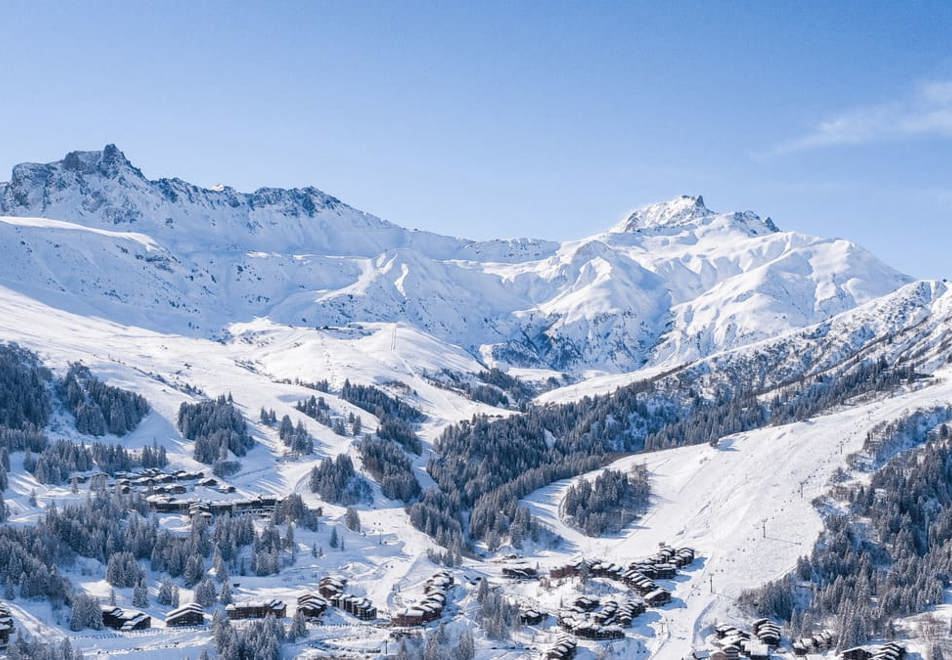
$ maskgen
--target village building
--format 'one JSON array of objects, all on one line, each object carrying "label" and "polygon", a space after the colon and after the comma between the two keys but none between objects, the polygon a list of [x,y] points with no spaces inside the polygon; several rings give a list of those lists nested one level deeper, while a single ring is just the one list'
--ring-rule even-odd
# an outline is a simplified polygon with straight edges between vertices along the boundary
[{"label": "village building", "polygon": [[547,652],[545,658],[548,660],[569,660],[575,656],[577,649],[577,640],[567,636],[562,636],[556,642]]},{"label": "village building", "polygon": [[652,607],[658,607],[666,604],[671,601],[671,594],[667,590],[658,588],[644,595],[644,599],[646,604]]},{"label": "village building", "polygon": [[502,567],[502,575],[507,578],[519,580],[537,579],[539,573],[533,567]]},{"label": "village building", "polygon": [[351,594],[339,594],[330,598],[330,604],[362,620],[371,620],[377,618],[377,609],[368,599]]},{"label": "village building", "polygon": [[226,613],[229,619],[260,619],[270,615],[279,618],[285,617],[286,613],[286,604],[280,600],[274,599],[259,601],[244,601],[230,604],[226,606]]},{"label": "village building", "polygon": [[205,621],[204,610],[201,605],[194,603],[189,603],[171,611],[166,616],[165,621],[166,627],[195,626],[204,625]]},{"label": "village building", "polygon": [[103,624],[108,627],[117,630],[126,631],[147,629],[151,627],[151,617],[144,613],[131,610],[127,610],[114,606],[102,607],[102,616]]},{"label": "village building", "polygon": [[323,597],[317,594],[311,593],[305,593],[298,597],[297,602],[297,611],[302,613],[305,618],[314,620],[321,617],[329,606],[329,602]]},{"label": "village building", "polygon": [[14,621],[10,612],[9,607],[5,604],[0,604],[0,646],[5,646],[9,643],[9,639],[14,629]]},{"label": "village building", "polygon": [[320,580],[318,590],[321,595],[326,598],[331,598],[340,594],[343,592],[347,584],[347,579],[342,577],[330,576],[326,576]]},{"label": "village building", "polygon": [[533,608],[526,609],[521,609],[519,616],[520,622],[525,625],[539,625],[545,620],[546,616],[543,612]]}]

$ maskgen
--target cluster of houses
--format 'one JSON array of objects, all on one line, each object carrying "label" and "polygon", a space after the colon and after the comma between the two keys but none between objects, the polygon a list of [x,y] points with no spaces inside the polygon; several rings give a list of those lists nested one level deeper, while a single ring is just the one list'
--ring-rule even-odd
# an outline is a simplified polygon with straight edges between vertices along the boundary
[{"label": "cluster of houses", "polygon": [[154,494],[145,498],[151,511],[159,513],[174,513],[187,514],[192,517],[201,516],[208,518],[218,515],[228,514],[235,515],[246,513],[261,515],[270,515],[281,500],[271,496],[258,496],[246,499],[227,501],[203,501],[190,498],[178,498],[165,494]]},{"label": "cluster of houses", "polygon": [[125,609],[115,606],[107,606],[102,608],[102,621],[105,626],[117,630],[124,631],[143,630],[151,627],[151,617],[144,613],[132,610]]},{"label": "cluster of houses", "polygon": [[297,611],[302,613],[305,618],[309,620],[316,620],[320,619],[329,606],[329,601],[320,595],[311,592],[307,592],[299,596],[297,600]]},{"label": "cluster of houses", "polygon": [[[134,473],[126,472],[119,472],[114,475],[115,484],[120,493],[127,494],[133,491],[147,491],[151,493],[185,493],[188,489],[180,482],[194,481],[203,486],[215,487],[219,484],[215,478],[206,478],[203,472],[190,472],[183,470],[179,470],[173,473],[164,472],[157,468],[150,468],[139,472]],[[95,479],[100,475],[93,475],[88,479]],[[76,477],[77,480],[86,480],[82,477]]]},{"label": "cluster of houses", "polygon": [[528,607],[530,608],[524,608],[520,610],[519,617],[520,623],[527,625],[540,625],[546,618],[546,614],[534,608]]},{"label": "cluster of houses", "polygon": [[771,649],[777,647],[780,642],[780,627],[766,619],[761,619],[754,622],[752,634],[733,625],[727,624],[722,624],[715,627],[716,644],[720,647],[712,653],[704,655],[712,660],[736,660],[742,656],[757,660],[765,660],[769,658]]},{"label": "cluster of houses", "polygon": [[225,610],[228,618],[233,620],[248,619],[258,619],[273,616],[276,618],[282,618],[286,616],[286,603],[277,599],[269,599],[265,600],[257,601],[252,600],[233,603],[226,606]]},{"label": "cluster of houses", "polygon": [[[607,622],[613,620],[618,609],[617,602],[608,610],[595,611],[599,606],[599,600],[591,597],[581,596],[574,601],[571,605],[560,610],[558,618],[559,626],[579,637],[596,640],[624,639],[625,634],[621,624]],[[645,611],[642,605],[641,612]],[[628,619],[629,625],[632,619]]]},{"label": "cluster of houses", "polygon": [[874,651],[868,650],[862,647],[856,647],[843,651],[840,657],[844,660],[902,660],[906,655],[906,651],[904,647],[894,642],[888,642]]},{"label": "cluster of houses", "polygon": [[[657,584],[654,579],[669,579],[674,577],[680,565],[669,561],[656,561],[652,559],[633,562],[626,567],[615,563],[581,559],[573,563],[551,569],[550,578],[561,578],[585,575],[593,577],[601,577],[624,583],[628,587],[638,592],[649,607],[660,607],[671,601],[671,593]],[[683,557],[690,556],[693,562],[693,551],[685,548]]]},{"label": "cluster of houses", "polygon": [[319,581],[318,591],[322,597],[328,599],[329,604],[362,620],[372,620],[377,618],[377,608],[366,598],[343,592],[347,583],[346,577],[326,576]]},{"label": "cluster of houses", "polygon": [[627,599],[621,604],[614,600],[609,600],[605,602],[599,610],[594,613],[593,618],[595,622],[603,625],[616,624],[627,628],[635,618],[645,612],[645,606],[643,602],[631,599]]},{"label": "cluster of houses", "polygon": [[825,630],[810,637],[803,637],[793,641],[792,645],[792,649],[795,655],[800,656],[804,656],[815,653],[821,653],[832,648],[835,641],[835,637],[833,632],[829,630]]},{"label": "cluster of houses", "polygon": [[552,647],[547,651],[545,656],[546,660],[570,660],[575,656],[577,649],[577,641],[569,636],[565,635],[560,637]]},{"label": "cluster of houses", "polygon": [[14,621],[10,612],[9,608],[6,604],[0,603],[0,646],[5,646],[9,643],[9,639],[14,628]]},{"label": "cluster of houses", "polygon": [[448,593],[454,582],[452,575],[448,571],[439,570],[424,583],[424,598],[417,604],[398,611],[391,617],[391,624],[395,626],[418,626],[440,618],[447,603]]}]

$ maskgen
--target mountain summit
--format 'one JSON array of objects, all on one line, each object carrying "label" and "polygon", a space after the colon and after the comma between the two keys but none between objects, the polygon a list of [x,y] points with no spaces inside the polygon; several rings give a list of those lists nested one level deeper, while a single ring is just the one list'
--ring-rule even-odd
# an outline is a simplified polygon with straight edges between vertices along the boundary
[{"label": "mountain summit", "polygon": [[636,232],[656,230],[668,230],[695,227],[709,223],[720,217],[754,235],[780,231],[769,217],[764,221],[756,214],[750,211],[719,214],[706,207],[702,196],[682,195],[674,199],[649,205],[636,210],[610,231],[617,232]]}]

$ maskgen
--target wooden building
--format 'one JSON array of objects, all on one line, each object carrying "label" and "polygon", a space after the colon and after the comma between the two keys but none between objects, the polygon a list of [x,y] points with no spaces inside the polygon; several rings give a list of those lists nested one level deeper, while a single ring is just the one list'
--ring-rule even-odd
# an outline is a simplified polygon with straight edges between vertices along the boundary
[{"label": "wooden building", "polygon": [[646,604],[652,607],[658,607],[666,604],[671,601],[671,594],[667,590],[658,588],[644,595],[644,599]]},{"label": "wooden building", "polygon": [[329,606],[329,602],[322,596],[309,592],[299,596],[297,600],[297,611],[301,612],[305,618],[312,620],[319,619],[324,613]]},{"label": "wooden building", "polygon": [[342,577],[332,576],[325,576],[320,580],[318,590],[321,595],[326,598],[331,598],[340,594],[342,594],[347,584],[347,579]]},{"label": "wooden building", "polygon": [[533,567],[502,567],[502,575],[507,578],[519,580],[537,579],[539,573]]},{"label": "wooden building", "polygon": [[194,626],[205,625],[204,609],[197,603],[190,603],[170,611],[166,616],[165,623],[167,627]]},{"label": "wooden building", "polygon": [[567,636],[562,636],[556,642],[546,653],[545,660],[570,660],[575,657],[577,649],[577,642],[574,638]]},{"label": "wooden building", "polygon": [[259,601],[244,601],[230,604],[226,606],[226,612],[229,619],[260,619],[270,615],[279,618],[285,617],[286,613],[286,604],[282,601],[274,599]]},{"label": "wooden building", "polygon": [[114,606],[102,607],[102,616],[103,624],[108,627],[117,630],[126,631],[147,629],[151,627],[151,617],[144,613],[131,610],[127,610]]},{"label": "wooden building", "polygon": [[525,625],[539,625],[545,620],[546,615],[542,612],[533,608],[528,608],[520,610],[519,618],[521,623]]},{"label": "wooden building", "polygon": [[0,646],[6,646],[9,642],[9,640],[14,628],[14,621],[10,612],[9,607],[5,604],[0,603]]},{"label": "wooden building", "polygon": [[330,600],[330,604],[362,620],[371,620],[377,618],[377,609],[368,599],[351,594],[339,594],[334,596]]},{"label": "wooden building", "polygon": [[872,653],[868,650],[862,647],[852,647],[841,652],[840,657],[843,660],[868,660],[872,657]]}]

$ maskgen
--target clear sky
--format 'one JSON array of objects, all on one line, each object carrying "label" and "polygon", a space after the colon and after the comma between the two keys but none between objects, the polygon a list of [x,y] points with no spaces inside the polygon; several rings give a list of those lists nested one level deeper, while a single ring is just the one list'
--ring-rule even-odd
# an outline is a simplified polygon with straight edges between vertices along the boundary
[{"label": "clear sky", "polygon": [[505,236],[579,237],[610,226],[632,207],[684,193],[701,194],[715,210],[751,209],[772,217],[782,228],[855,239],[898,268],[919,277],[952,277],[952,2],[484,2],[54,2],[0,2],[0,180],[15,162],[59,160],[70,149],[97,149],[113,141],[150,177],[176,176],[204,185],[223,183],[245,190],[268,186],[315,185],[349,203],[404,225],[477,238]]}]

